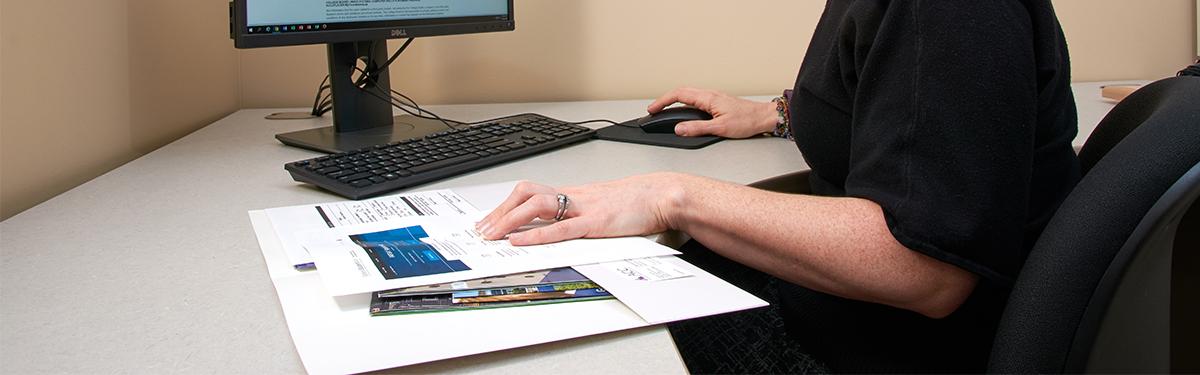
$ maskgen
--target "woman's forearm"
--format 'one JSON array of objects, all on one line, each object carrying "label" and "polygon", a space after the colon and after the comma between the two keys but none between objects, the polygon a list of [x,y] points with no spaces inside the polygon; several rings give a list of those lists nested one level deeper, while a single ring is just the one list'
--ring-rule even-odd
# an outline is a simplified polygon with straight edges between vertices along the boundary
[{"label": "woman's forearm", "polygon": [[941,317],[953,312],[972,291],[977,280],[975,275],[907,248],[895,240],[888,228],[881,208],[872,201],[859,198],[836,198],[776,193],[694,176],[680,176],[667,198],[670,226],[685,232],[721,255],[791,282],[816,290],[852,299],[885,304],[918,312],[931,317]]}]

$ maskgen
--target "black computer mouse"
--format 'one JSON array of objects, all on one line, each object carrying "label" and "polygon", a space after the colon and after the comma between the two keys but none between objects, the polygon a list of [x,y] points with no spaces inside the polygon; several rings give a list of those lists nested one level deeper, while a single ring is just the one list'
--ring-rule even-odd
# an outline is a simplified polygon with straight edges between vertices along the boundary
[{"label": "black computer mouse", "polygon": [[685,106],[679,107],[667,108],[657,113],[646,116],[636,120],[635,124],[641,128],[645,133],[666,133],[673,134],[676,125],[680,122],[696,120],[709,120],[713,117],[708,113],[698,108]]}]

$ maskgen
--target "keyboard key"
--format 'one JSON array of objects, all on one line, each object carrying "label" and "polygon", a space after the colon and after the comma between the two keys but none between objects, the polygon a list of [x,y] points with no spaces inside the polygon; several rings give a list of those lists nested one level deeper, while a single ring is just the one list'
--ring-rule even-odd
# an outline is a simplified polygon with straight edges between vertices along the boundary
[{"label": "keyboard key", "polygon": [[345,181],[353,181],[367,178],[374,175],[368,172],[359,173],[347,176],[339,177],[338,180]]},{"label": "keyboard key", "polygon": [[473,155],[465,155],[419,166],[410,169],[415,173],[421,173],[451,165],[458,164],[464,162],[478,159],[479,156],[471,154]]}]

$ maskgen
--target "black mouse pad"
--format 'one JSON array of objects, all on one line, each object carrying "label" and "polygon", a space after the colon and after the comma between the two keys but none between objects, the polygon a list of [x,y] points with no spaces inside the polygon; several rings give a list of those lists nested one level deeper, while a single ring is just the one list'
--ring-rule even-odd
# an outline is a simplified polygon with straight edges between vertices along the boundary
[{"label": "black mouse pad", "polygon": [[[597,130],[596,135],[597,139],[642,144],[688,149],[698,149],[720,141],[725,138],[713,136],[689,137],[681,137],[674,134],[662,133],[646,133],[635,125],[629,126],[613,125]],[[633,124],[631,121],[621,125]]]}]

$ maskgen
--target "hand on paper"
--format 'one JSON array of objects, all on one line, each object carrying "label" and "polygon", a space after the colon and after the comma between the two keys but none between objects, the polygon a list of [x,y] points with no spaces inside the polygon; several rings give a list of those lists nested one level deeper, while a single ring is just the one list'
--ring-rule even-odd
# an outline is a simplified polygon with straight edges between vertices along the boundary
[{"label": "hand on paper", "polygon": [[655,100],[648,108],[648,112],[655,113],[674,103],[681,103],[699,108],[712,115],[714,119],[703,121],[688,121],[679,123],[675,129],[677,136],[696,136],[713,135],[729,138],[746,138],[773,131],[778,119],[778,113],[775,108],[775,104],[770,102],[765,103],[746,100],[715,91],[691,88],[677,88]]},{"label": "hand on paper", "polygon": [[[519,183],[507,199],[477,224],[477,228],[486,239],[499,239],[509,234],[509,241],[515,245],[528,245],[548,243],[578,238],[598,238],[641,235],[664,231],[671,227],[672,206],[682,194],[679,182],[687,175],[672,173],[659,173],[631,177],[609,182],[557,189],[549,186],[528,182]],[[541,227],[517,233],[512,232],[536,219],[553,220],[559,208],[557,197],[559,193],[567,195],[570,201],[563,220]]]}]

